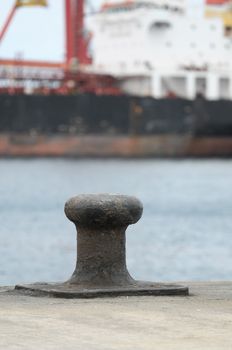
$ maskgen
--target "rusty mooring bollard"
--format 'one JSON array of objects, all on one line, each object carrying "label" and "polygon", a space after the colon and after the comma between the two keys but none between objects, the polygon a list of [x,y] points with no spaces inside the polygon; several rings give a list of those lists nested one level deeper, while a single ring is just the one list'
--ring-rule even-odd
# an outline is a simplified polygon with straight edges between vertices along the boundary
[{"label": "rusty mooring bollard", "polygon": [[141,202],[134,197],[121,195],[101,194],[97,195],[92,194],[88,195],[79,195],[68,200],[65,206],[65,215],[76,225],[77,231],[77,261],[75,271],[71,277],[67,282],[50,284],[42,283],[37,283],[32,285],[16,286],[16,290],[20,290],[29,293],[39,295],[47,295],[56,297],[73,298],[86,298],[106,296],[135,295],[188,295],[188,288],[183,286],[137,281],[132,278],[129,273],[126,266],[125,239],[125,232],[128,226],[135,223],[140,219],[143,209]]}]

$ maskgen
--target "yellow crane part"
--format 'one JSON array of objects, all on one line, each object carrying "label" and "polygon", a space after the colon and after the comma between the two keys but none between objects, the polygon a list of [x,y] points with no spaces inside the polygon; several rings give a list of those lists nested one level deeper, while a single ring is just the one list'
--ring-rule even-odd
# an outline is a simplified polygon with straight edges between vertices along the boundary
[{"label": "yellow crane part", "polygon": [[46,6],[48,5],[47,0],[17,0],[16,3],[16,7],[29,6]]},{"label": "yellow crane part", "polygon": [[222,11],[217,11],[215,10],[207,9],[205,13],[206,15],[206,17],[217,17],[221,18],[223,22],[225,27],[232,27],[232,8]]},{"label": "yellow crane part", "polygon": [[232,27],[232,9],[231,11],[225,12],[223,16],[223,19],[225,27]]}]

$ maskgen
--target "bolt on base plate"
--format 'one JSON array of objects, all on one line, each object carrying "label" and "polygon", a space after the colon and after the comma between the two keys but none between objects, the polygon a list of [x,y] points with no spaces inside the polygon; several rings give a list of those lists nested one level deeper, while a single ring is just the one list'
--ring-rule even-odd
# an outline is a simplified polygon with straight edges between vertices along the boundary
[{"label": "bolt on base plate", "polygon": [[47,296],[51,297],[72,299],[77,298],[98,298],[102,297],[133,296],[178,296],[189,295],[188,287],[173,284],[153,283],[136,281],[137,283],[133,285],[124,287],[120,286],[115,286],[100,288],[87,288],[79,287],[76,285],[65,283],[48,283],[50,284],[42,283],[38,283],[27,285],[16,285],[15,290],[22,292],[24,294],[35,296]]}]

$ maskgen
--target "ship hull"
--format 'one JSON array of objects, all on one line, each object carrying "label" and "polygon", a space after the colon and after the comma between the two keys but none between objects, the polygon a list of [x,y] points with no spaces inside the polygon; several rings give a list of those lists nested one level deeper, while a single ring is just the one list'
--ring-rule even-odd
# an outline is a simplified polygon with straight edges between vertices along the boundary
[{"label": "ship hull", "polygon": [[33,96],[21,95],[15,96],[0,95],[0,156],[16,156],[34,157],[38,156],[89,157],[213,157],[232,156],[232,101],[207,101],[200,96],[194,101],[179,99],[162,99],[142,98],[127,96],[99,96],[88,94],[68,96]]}]

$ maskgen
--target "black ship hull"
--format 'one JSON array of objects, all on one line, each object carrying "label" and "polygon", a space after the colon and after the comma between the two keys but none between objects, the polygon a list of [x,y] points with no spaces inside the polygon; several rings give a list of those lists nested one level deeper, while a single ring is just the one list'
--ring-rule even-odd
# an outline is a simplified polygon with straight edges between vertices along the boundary
[{"label": "black ship hull", "polygon": [[[232,147],[230,139],[232,135],[232,101],[225,100],[213,101],[208,101],[200,96],[193,101],[178,98],[174,99],[168,98],[163,99],[143,98],[128,96],[99,96],[91,94],[61,96],[53,95],[48,96],[40,95],[0,95],[0,155],[44,155],[104,156],[106,155],[121,156],[185,156],[192,155],[197,156],[232,155]],[[62,140],[62,146],[57,144],[57,150],[52,153],[46,145],[57,140]],[[33,151],[36,144],[41,151]],[[71,139],[76,145],[68,146]],[[120,147],[129,148],[122,152]],[[191,151],[186,151],[191,143]],[[104,149],[104,144],[108,151]]]}]

